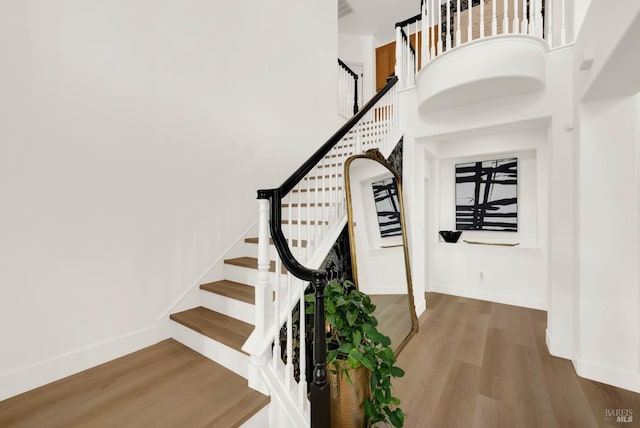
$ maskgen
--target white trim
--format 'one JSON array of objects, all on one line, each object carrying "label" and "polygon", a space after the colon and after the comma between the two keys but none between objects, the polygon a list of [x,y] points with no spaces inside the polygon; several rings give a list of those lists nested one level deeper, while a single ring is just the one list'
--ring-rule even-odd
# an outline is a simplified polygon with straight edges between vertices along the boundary
[{"label": "white trim", "polygon": [[554,341],[548,328],[547,328],[545,332],[545,340],[549,353],[554,356],[571,360],[572,354],[572,350],[570,345],[565,342]]},{"label": "white trim", "polygon": [[177,341],[197,352],[209,359],[221,365],[246,379],[248,378],[249,356],[230,347],[212,339],[175,321],[171,321],[171,336]]},{"label": "white trim", "polygon": [[308,401],[305,406],[305,411],[302,411],[296,402],[292,398],[292,394],[287,389],[283,383],[280,374],[275,372],[271,365],[267,365],[260,367],[260,373],[270,392],[271,400],[271,411],[274,415],[274,419],[278,419],[278,427],[281,428],[289,427],[293,428],[306,427],[310,427],[310,413],[309,415],[310,406]]},{"label": "white trim", "polygon": [[420,301],[416,301],[415,304],[415,308],[416,316],[419,318],[426,310],[426,301],[424,298]]},{"label": "white trim", "polygon": [[639,393],[640,393],[640,373],[636,372],[632,372],[598,364],[593,362],[587,361],[579,358],[579,356],[575,356],[574,364],[577,374],[582,377]]},{"label": "white trim", "polygon": [[220,257],[209,266],[186,290],[157,318],[158,322],[159,322],[168,317],[173,312],[175,307],[190,293],[199,288],[208,274],[218,266],[223,264],[225,258],[228,258],[228,254],[233,248],[241,243],[243,243],[246,236],[252,229],[256,227],[258,221],[256,221],[241,234],[240,238],[235,241],[221,253]]},{"label": "white trim", "polygon": [[267,404],[249,419],[240,426],[240,428],[262,428],[272,426],[269,421],[270,419],[270,414],[271,404]]},{"label": "white trim", "polygon": [[96,366],[152,345],[159,341],[157,324],[109,340],[65,353],[52,358],[0,374],[0,401]]},{"label": "white trim", "polygon": [[547,303],[542,299],[529,298],[505,294],[497,292],[478,290],[469,289],[434,283],[431,290],[435,292],[476,299],[511,305],[523,307],[540,310],[547,310]]}]

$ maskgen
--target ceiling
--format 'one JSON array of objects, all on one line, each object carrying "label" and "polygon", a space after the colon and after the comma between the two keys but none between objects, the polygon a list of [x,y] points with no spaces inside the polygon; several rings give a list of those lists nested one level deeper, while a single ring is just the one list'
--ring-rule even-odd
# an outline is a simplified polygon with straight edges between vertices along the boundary
[{"label": "ceiling", "polygon": [[352,10],[352,12],[345,15],[339,19],[338,24],[339,33],[364,35],[367,34],[372,34],[380,45],[395,39],[395,31],[394,27],[395,23],[406,19],[420,13],[420,0],[339,0],[341,10],[343,10],[345,1]]}]

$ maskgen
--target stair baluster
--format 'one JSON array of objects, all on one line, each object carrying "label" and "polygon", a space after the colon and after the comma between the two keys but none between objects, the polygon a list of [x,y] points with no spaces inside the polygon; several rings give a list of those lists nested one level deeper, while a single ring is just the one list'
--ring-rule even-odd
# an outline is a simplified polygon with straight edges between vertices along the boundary
[{"label": "stair baluster", "polygon": [[[342,168],[345,159],[351,154],[375,147],[388,154],[400,137],[397,117],[396,88],[398,79],[394,76],[379,93],[357,113],[303,165],[277,189],[258,190],[259,208],[259,260],[262,297],[256,296],[256,303],[265,304],[275,290],[275,302],[263,311],[256,306],[257,322],[268,322],[255,330],[250,351],[259,375],[270,385],[271,393],[283,394],[277,401],[293,407],[288,413],[292,426],[308,426],[308,419],[313,427],[329,427],[329,387],[327,379],[324,302],[324,290],[327,280],[327,272],[318,269],[334,241],[346,222],[346,209]],[[305,379],[306,365],[304,360],[306,353],[304,315],[304,291],[310,281],[315,302],[313,341],[313,381],[308,387]],[[260,356],[273,340],[278,341],[283,321],[286,329],[286,347],[274,343],[271,364],[264,364]],[[269,233],[277,252],[275,273],[269,274]],[[300,304],[299,324],[294,325],[292,310]],[[300,333],[299,349],[293,347],[293,335]],[[281,280],[281,264],[287,270],[285,284]],[[283,347],[286,363],[279,357]],[[283,201],[286,205],[285,213],[287,218],[283,219]],[[299,357],[298,361],[293,361],[297,350]],[[273,281],[274,287],[269,287],[269,281]]]}]

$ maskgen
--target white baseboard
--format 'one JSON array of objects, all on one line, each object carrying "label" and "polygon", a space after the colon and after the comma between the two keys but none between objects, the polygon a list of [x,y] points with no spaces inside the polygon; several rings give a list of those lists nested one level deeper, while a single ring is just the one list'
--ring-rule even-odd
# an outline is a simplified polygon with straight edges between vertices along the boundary
[{"label": "white baseboard", "polygon": [[426,301],[424,298],[419,301],[415,301],[415,308],[416,316],[419,318],[426,310]]},{"label": "white baseboard", "polygon": [[430,291],[446,294],[476,299],[517,306],[541,310],[547,310],[547,302],[541,299],[530,298],[505,294],[497,292],[473,289],[470,289],[433,283]]},{"label": "white baseboard", "polygon": [[564,342],[554,341],[548,329],[545,329],[545,340],[549,353],[554,356],[571,360],[573,355],[572,349],[571,345]]},{"label": "white baseboard", "polygon": [[153,325],[104,342],[73,351],[33,364],[0,374],[0,401],[88,369],[157,343],[159,339],[157,326]]},{"label": "white baseboard", "polygon": [[640,393],[640,373],[636,372],[631,372],[583,360],[576,356],[574,363],[577,374],[582,377],[635,392]]}]

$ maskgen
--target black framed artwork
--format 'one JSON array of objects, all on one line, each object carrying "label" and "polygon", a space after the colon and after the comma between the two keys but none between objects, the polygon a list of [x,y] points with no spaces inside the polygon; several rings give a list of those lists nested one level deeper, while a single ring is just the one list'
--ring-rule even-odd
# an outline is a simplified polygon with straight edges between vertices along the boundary
[{"label": "black framed artwork", "polygon": [[506,231],[517,232],[518,226],[517,193],[518,165],[517,158],[502,159],[456,164],[455,168],[456,188],[456,229],[461,230]]},{"label": "black framed artwork", "polygon": [[390,178],[371,183],[377,214],[379,228],[381,237],[384,238],[394,236],[402,235],[402,231],[400,219],[400,207],[398,197],[398,188],[395,178]]}]

